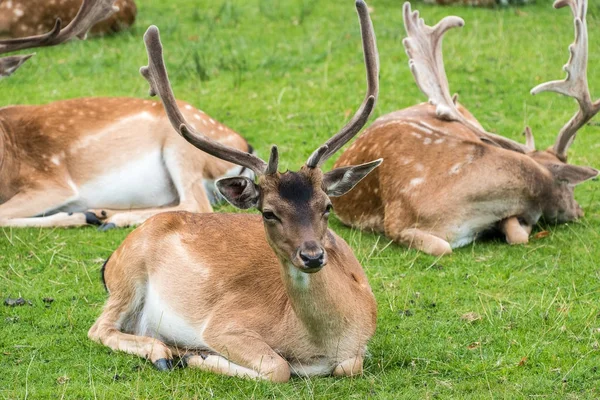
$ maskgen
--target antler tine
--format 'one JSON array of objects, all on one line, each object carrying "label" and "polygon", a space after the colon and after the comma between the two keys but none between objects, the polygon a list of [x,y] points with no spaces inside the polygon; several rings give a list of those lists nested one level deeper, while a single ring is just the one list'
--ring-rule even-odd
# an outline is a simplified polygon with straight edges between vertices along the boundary
[{"label": "antler tine", "polygon": [[535,145],[535,141],[533,133],[530,127],[526,126],[523,133],[526,138],[526,148],[527,146],[529,152],[535,151],[536,149]]},{"label": "antler tine", "polygon": [[574,18],[575,40],[569,47],[570,57],[567,63],[563,68],[567,75],[566,79],[547,82],[539,85],[530,91],[534,95],[544,91],[552,91],[575,98],[580,106],[578,111],[561,130],[553,147],[553,151],[560,160],[567,161],[567,151],[575,138],[577,131],[595,115],[600,111],[600,100],[592,102],[587,79],[588,45],[588,37],[586,20],[587,0],[558,0],[553,4],[554,8],[570,7]]},{"label": "antler tine", "polygon": [[144,36],[144,40],[148,55],[148,66],[140,68],[140,73],[144,76],[150,85],[150,96],[159,95],[171,124],[187,141],[199,149],[213,156],[251,169],[257,175],[264,174],[268,165],[261,159],[255,156],[221,144],[206,137],[197,131],[185,120],[178,107],[169,81],[163,58],[163,51],[158,28],[150,25]]},{"label": "antler tine", "polygon": [[403,40],[403,44],[409,57],[409,66],[421,91],[429,98],[429,102],[436,106],[436,113],[441,119],[461,121],[464,119],[455,107],[451,97],[443,62],[443,57],[441,48],[443,36],[451,28],[464,26],[464,22],[461,18],[454,16],[447,16],[432,28],[426,25],[416,10],[412,13],[410,3],[406,2],[403,7],[404,21],[405,27],[408,37]]},{"label": "antler tine", "polygon": [[0,78],[10,76],[14,72],[26,61],[35,54],[28,54],[26,55],[21,55],[4,57],[0,58]]},{"label": "antler tine", "polygon": [[523,153],[527,151],[526,147],[512,140],[484,131],[463,117],[455,106],[455,99],[450,94],[448,82],[444,67],[442,51],[442,42],[444,34],[452,28],[464,26],[464,20],[455,16],[447,16],[433,27],[427,26],[417,11],[412,12],[410,2],[405,2],[403,8],[404,25],[408,36],[402,41],[409,59],[409,66],[419,88],[428,98],[430,103],[436,107],[436,115],[441,119],[451,121],[457,121],[465,125],[483,140],[498,146]]},{"label": "antler tine", "polygon": [[[36,47],[53,46],[64,42],[75,36],[85,40],[88,30],[98,22],[106,18],[119,9],[113,5],[115,0],[84,0],[76,16],[65,28],[61,30],[61,20],[57,19],[53,29],[45,34],[15,39],[0,40],[0,54],[6,53],[18,50]],[[12,61],[13,63],[11,70],[4,69],[0,70],[0,75],[7,76],[16,70],[23,63],[30,57],[22,57],[19,62],[15,67],[14,60],[2,61],[4,65]]]},{"label": "antler tine", "polygon": [[375,105],[378,94],[379,60],[375,36],[367,5],[361,0],[356,0],[356,7],[360,23],[364,58],[367,74],[367,92],[362,104],[353,117],[343,128],[312,153],[305,165],[312,168],[318,167],[322,164],[357,134],[366,123]]}]

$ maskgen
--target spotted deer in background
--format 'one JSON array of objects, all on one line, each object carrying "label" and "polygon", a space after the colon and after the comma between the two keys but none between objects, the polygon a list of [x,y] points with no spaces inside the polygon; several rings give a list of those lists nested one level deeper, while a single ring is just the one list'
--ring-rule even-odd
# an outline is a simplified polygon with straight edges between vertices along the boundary
[{"label": "spotted deer in background", "polygon": [[[168,118],[159,102],[132,98],[80,98],[33,106],[18,105],[0,108],[0,227],[69,227],[90,224],[100,225],[102,230],[139,224],[156,213],[172,210],[199,212],[212,212],[211,202],[217,201],[214,180],[227,174],[252,173],[233,164],[194,150],[184,139],[170,134],[171,128]],[[0,52],[58,44],[76,36],[85,36],[88,29],[114,11],[111,0],[85,0],[76,18],[62,30],[58,20],[54,30],[44,35],[0,41]],[[252,151],[244,138],[188,103],[180,102],[183,112],[196,128],[216,141],[246,152]],[[5,72],[10,75],[29,55],[14,57],[16,64],[12,65],[0,62],[0,75],[4,66],[10,66]]]},{"label": "spotted deer in background", "polygon": [[450,254],[454,248],[466,245],[488,230],[498,229],[504,233],[509,243],[526,243],[532,228],[542,216],[547,220],[561,223],[575,220],[584,214],[574,197],[574,186],[597,176],[599,172],[592,168],[567,164],[567,151],[579,129],[600,110],[600,101],[592,102],[587,83],[587,31],[585,19],[587,4],[585,0],[559,0],[554,7],[570,6],[573,13],[576,32],[575,42],[570,47],[571,57],[565,68],[568,75],[564,81],[554,81],[537,86],[531,92],[553,91],[574,97],[580,106],[578,112],[561,130],[554,145],[546,150],[536,151],[530,129],[526,128],[527,144],[523,145],[498,135],[486,132],[473,116],[450,95],[442,59],[441,44],[444,33],[451,28],[464,25],[463,20],[457,17],[447,17],[434,27],[426,26],[416,11],[412,13],[408,2],[404,6],[404,22],[408,37],[403,42],[409,57],[409,65],[419,87],[429,98],[429,102],[379,117],[336,162],[336,168],[378,157],[384,158],[385,163],[347,195],[333,200],[336,213],[343,223],[359,228],[383,232],[394,241],[434,255]]},{"label": "spotted deer in background", "polygon": [[[232,174],[245,174],[250,176],[251,172],[228,162],[197,151],[182,138],[171,134],[172,128],[165,112],[159,102],[132,98],[77,98],[37,106],[23,105],[0,108],[0,227],[70,227],[90,224],[101,225],[100,229],[137,225],[156,213],[167,211],[184,210],[194,212],[212,212],[211,202],[216,202],[214,179]],[[196,129],[216,141],[246,152],[253,151],[244,138],[188,103],[179,102],[182,111]]]},{"label": "spotted deer in background", "polygon": [[[84,0],[76,15],[69,24],[62,28],[62,23],[60,19],[54,20],[54,27],[49,31],[43,34],[12,39],[0,39],[0,55],[19,50],[57,45],[76,37],[80,39],[85,39],[88,31],[93,26],[99,21],[103,20],[108,17],[118,10],[113,4],[116,0]],[[34,54],[26,54],[4,57],[0,57],[0,78],[7,77],[13,73],[26,61]],[[4,2],[0,2],[0,5],[14,5],[8,0]]]},{"label": "spotted deer in background", "polygon": [[319,167],[360,130],[372,112],[378,92],[378,60],[374,34],[365,2],[357,1],[367,75],[368,90],[362,105],[349,123],[314,152],[298,172],[278,172],[278,150],[273,146],[268,163],[257,157],[217,143],[195,131],[181,114],[174,100],[162,57],[162,48],[156,27],[150,27],[145,36],[149,62],[142,70],[154,93],[159,94],[174,128],[199,149],[252,170],[258,177],[257,181],[243,177],[230,177],[217,181],[218,189],[232,205],[242,209],[257,208],[263,215],[214,213],[210,214],[164,213],[149,220],[129,235],[104,266],[104,279],[110,295],[102,314],[90,330],[88,337],[113,349],[132,353],[149,359],[161,370],[172,368],[174,356],[182,357],[186,365],[217,373],[286,382],[292,374],[305,376],[320,375],[353,376],[361,373],[367,344],[376,327],[376,303],[365,274],[351,249],[343,239],[327,228],[331,209],[330,196],[341,196],[381,163],[381,159],[357,166],[349,166],[323,173]]},{"label": "spotted deer in background", "polygon": [[[54,27],[56,20],[60,19],[65,25],[74,19],[82,4],[82,0],[2,0],[0,4],[0,37],[4,36],[19,38],[46,33]],[[90,34],[106,34],[119,31],[129,27],[134,23],[137,11],[134,0],[115,0],[114,5],[118,10],[105,18],[98,21],[91,27]]]}]

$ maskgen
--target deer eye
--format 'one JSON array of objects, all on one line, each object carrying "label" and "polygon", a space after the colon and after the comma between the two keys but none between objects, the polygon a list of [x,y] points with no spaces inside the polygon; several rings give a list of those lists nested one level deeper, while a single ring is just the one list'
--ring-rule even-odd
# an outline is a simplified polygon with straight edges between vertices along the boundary
[{"label": "deer eye", "polygon": [[269,221],[280,221],[280,219],[271,211],[263,211],[262,216],[263,214],[263,219]]},{"label": "deer eye", "polygon": [[333,208],[332,204],[328,204],[325,211],[324,210],[323,216],[328,217]]}]

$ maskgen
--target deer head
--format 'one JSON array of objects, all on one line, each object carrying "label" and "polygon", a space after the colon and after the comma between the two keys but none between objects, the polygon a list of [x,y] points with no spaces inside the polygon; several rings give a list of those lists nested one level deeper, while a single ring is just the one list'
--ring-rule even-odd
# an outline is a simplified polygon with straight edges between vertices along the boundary
[{"label": "deer head", "polygon": [[565,80],[548,82],[535,87],[530,93],[535,94],[545,91],[554,91],[575,98],[579,104],[579,110],[575,115],[561,130],[553,146],[543,151],[536,151],[533,135],[528,126],[525,131],[526,146],[501,136],[489,133],[463,116],[458,110],[449,90],[448,83],[444,70],[441,47],[443,36],[450,28],[463,26],[464,22],[461,18],[452,16],[445,18],[433,27],[426,26],[417,11],[412,12],[408,2],[404,4],[404,21],[408,37],[403,41],[409,60],[409,66],[421,91],[428,96],[430,103],[436,106],[436,113],[439,118],[452,121],[459,121],[470,129],[478,138],[489,144],[528,155],[543,167],[552,182],[544,204],[542,204],[543,214],[546,219],[561,222],[571,221],[583,215],[581,208],[574,199],[574,186],[597,176],[599,171],[592,168],[567,164],[567,150],[572,143],[578,130],[600,111],[600,100],[592,102],[587,81],[588,40],[586,21],[587,0],[557,0],[554,4],[555,9],[569,5],[574,15],[575,33],[575,41],[569,48],[571,56],[564,68],[568,76]]},{"label": "deer head", "polygon": [[[57,19],[53,29],[45,34],[15,39],[0,40],[0,54],[4,54],[9,52],[37,47],[54,46],[69,40],[74,37],[84,40],[89,29],[98,22],[106,18],[119,9],[113,6],[114,0],[84,0],[75,18],[65,27],[61,30],[61,20]],[[34,54],[27,55],[23,55],[0,58],[0,78],[5,77],[10,75],[28,59]]]},{"label": "deer head", "polygon": [[149,59],[148,66],[141,69],[141,73],[149,82],[151,95],[159,95],[174,128],[189,142],[198,148],[214,156],[251,169],[257,177],[257,181],[242,176],[219,179],[216,187],[228,202],[240,209],[256,208],[262,213],[267,239],[275,253],[283,263],[291,264],[302,272],[311,273],[319,271],[327,263],[328,219],[332,206],[329,197],[340,196],[353,188],[359,181],[380,164],[379,160],[360,165],[341,168],[324,173],[319,169],[323,163],[359,132],[366,122],[374,107],[378,91],[378,57],[374,34],[366,4],[359,0],[356,4],[360,22],[364,55],[367,72],[367,92],[363,103],[349,123],[316,150],[298,172],[278,172],[278,151],[276,146],[272,147],[268,163],[255,156],[217,143],[197,132],[186,122],[177,106],[168,78],[164,63],[158,29],[151,25],[144,37]]}]

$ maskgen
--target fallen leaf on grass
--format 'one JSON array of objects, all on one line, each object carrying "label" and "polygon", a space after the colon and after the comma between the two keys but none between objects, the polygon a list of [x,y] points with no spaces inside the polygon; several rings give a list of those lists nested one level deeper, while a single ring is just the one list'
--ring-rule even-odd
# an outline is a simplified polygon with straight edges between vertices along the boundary
[{"label": "fallen leaf on grass", "polygon": [[528,359],[528,357],[523,357],[518,364],[518,366],[524,366],[526,363]]},{"label": "fallen leaf on grass", "polygon": [[472,323],[481,320],[482,318],[480,315],[474,312],[470,312],[463,314],[460,318],[468,323]]},{"label": "fallen leaf on grass", "polygon": [[20,297],[15,299],[11,298],[6,298],[4,301],[4,305],[12,307],[26,305],[24,304],[28,304],[31,306],[33,305],[31,301],[23,299],[24,298]]},{"label": "fallen leaf on grass", "polygon": [[481,343],[479,342],[473,342],[467,346],[467,349],[472,350],[474,350],[480,347],[481,345]]},{"label": "fallen leaf on grass", "polygon": [[550,234],[550,232],[548,231],[541,231],[537,233],[534,236],[535,239],[541,239],[549,236]]}]

